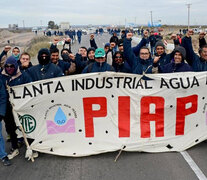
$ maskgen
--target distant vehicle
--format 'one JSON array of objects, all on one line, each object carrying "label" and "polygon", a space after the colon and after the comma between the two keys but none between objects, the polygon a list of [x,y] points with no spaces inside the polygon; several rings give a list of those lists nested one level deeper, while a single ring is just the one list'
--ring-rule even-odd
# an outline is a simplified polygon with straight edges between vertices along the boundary
[{"label": "distant vehicle", "polygon": [[193,28],[193,30],[195,34],[199,34],[202,30],[199,28]]},{"label": "distant vehicle", "polygon": [[89,28],[88,30],[88,34],[95,34],[96,30],[96,28]]},{"label": "distant vehicle", "polygon": [[86,29],[82,29],[82,33],[83,35],[87,35],[87,30]]}]

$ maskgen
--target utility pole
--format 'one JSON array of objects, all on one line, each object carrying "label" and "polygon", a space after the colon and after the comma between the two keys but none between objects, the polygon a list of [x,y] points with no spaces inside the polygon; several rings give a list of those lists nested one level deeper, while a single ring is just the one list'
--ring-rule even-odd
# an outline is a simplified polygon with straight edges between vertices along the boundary
[{"label": "utility pole", "polygon": [[190,27],[190,6],[193,4],[186,4],[188,9],[188,31]]},{"label": "utility pole", "polygon": [[150,11],[151,17],[151,25],[153,28],[153,20],[152,15],[152,11]]},{"label": "utility pole", "polygon": [[24,19],[23,21],[23,30],[25,28]]}]

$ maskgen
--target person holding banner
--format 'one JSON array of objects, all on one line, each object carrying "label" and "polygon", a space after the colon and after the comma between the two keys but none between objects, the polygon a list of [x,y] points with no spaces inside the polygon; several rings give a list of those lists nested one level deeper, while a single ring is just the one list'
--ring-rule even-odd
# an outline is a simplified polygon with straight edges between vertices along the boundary
[{"label": "person holding banner", "polygon": [[6,112],[7,96],[5,87],[1,79],[0,80],[0,159],[1,159],[4,166],[10,166],[11,164],[10,160],[9,160],[6,152],[5,151],[5,145],[2,133],[2,124],[1,122],[4,117]]},{"label": "person holding banner", "polygon": [[[25,72],[21,73],[17,62],[14,56],[10,56],[6,61],[3,71],[2,70],[0,78],[3,82],[5,87],[10,86],[14,86],[23,84],[31,82],[31,79],[29,75]],[[9,103],[9,98],[7,98],[7,104],[5,118],[4,118],[6,130],[9,135],[10,135],[12,148],[10,153],[8,156],[9,159],[12,159],[19,154],[18,146],[18,142],[16,132],[15,132],[17,128],[15,123],[12,111],[12,106],[10,102]],[[9,97],[8,94],[7,97]]]}]

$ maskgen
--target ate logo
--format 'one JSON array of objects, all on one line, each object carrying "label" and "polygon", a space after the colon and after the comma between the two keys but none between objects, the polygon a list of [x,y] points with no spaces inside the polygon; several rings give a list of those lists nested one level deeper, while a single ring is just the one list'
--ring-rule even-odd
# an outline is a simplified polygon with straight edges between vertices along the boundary
[{"label": "ate logo", "polygon": [[21,123],[24,129],[25,133],[29,134],[29,133],[33,132],[36,128],[36,121],[33,116],[26,114],[22,116],[19,116],[20,123]]}]

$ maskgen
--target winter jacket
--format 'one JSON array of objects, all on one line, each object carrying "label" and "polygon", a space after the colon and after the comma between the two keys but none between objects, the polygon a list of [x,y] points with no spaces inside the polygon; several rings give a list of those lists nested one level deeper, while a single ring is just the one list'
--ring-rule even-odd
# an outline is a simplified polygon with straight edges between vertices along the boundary
[{"label": "winter jacket", "polygon": [[70,67],[71,64],[62,60],[58,60],[57,64],[56,65],[61,69],[64,74],[67,72],[65,71],[68,71]]},{"label": "winter jacket", "polygon": [[160,66],[159,67],[159,72],[162,73],[167,73],[180,72],[184,72],[193,71],[191,66],[186,63],[183,62],[176,64],[172,61],[173,62],[166,64],[168,65]]},{"label": "winter jacket", "polygon": [[82,73],[83,69],[88,65],[93,62],[95,61],[90,61],[86,58],[88,57],[84,57],[84,58],[79,54],[77,53],[75,57],[76,70],[76,74],[78,74]]},{"label": "winter jacket", "polygon": [[[144,73],[152,73],[153,61],[153,60],[150,56],[150,58],[146,60],[140,59],[140,57],[136,57],[131,47],[131,38],[130,40],[126,39],[124,41],[124,56],[126,59],[128,63],[131,67],[132,69],[132,73],[136,74],[140,74],[142,75]],[[141,48],[141,46],[142,42],[140,42],[139,46],[140,44],[140,50]]]},{"label": "winter jacket", "polygon": [[186,59],[190,66],[191,65],[193,69],[193,71],[199,72],[202,71],[207,71],[207,61],[206,61],[197,55],[193,50],[191,37],[187,37],[185,36],[182,40],[182,46],[185,48],[186,52]]},{"label": "winter jacket", "polygon": [[77,36],[80,37],[82,36],[82,31],[78,30],[80,31],[77,31]]},{"label": "winter jacket", "polygon": [[2,80],[0,78],[0,114],[1,116],[5,116],[6,110],[7,99],[7,95],[5,85],[4,85]]},{"label": "winter jacket", "polygon": [[50,64],[44,65],[39,64],[28,69],[28,74],[31,76],[32,80],[32,81],[36,81],[46,79],[54,78],[56,77],[60,77],[64,75],[64,74],[60,68],[52,63],[48,63]]},{"label": "winter jacket", "polygon": [[[163,53],[160,57],[159,62],[158,60],[158,65],[161,66],[163,66],[169,63],[170,63],[172,55],[173,54],[169,54]],[[158,56],[156,52],[155,55],[156,56]]]},{"label": "winter jacket", "polygon": [[117,43],[115,44],[117,45],[118,44],[118,40],[119,40],[117,36],[112,36],[110,39],[110,43],[113,42]]},{"label": "winter jacket", "polygon": [[150,35],[149,38],[150,45],[151,47],[155,47],[156,41],[156,39],[154,35]]},{"label": "winter jacket", "polygon": [[23,73],[23,72],[27,72],[28,69],[33,66],[31,62],[29,62],[29,66],[27,68],[23,67],[22,66],[20,60],[17,61],[17,62],[19,66],[20,71]]},{"label": "winter jacket", "polygon": [[146,44],[150,41],[148,39],[144,38],[142,38],[142,39],[138,45],[132,48],[132,49],[134,53],[138,58],[139,54],[141,47],[146,46]]},{"label": "winter jacket", "polygon": [[113,63],[112,65],[114,68],[115,72],[121,72],[128,73],[132,73],[131,67],[129,65],[125,60],[122,64]]},{"label": "winter jacket", "polygon": [[101,63],[96,62],[92,63],[85,67],[83,71],[81,72],[83,73],[87,73],[98,72],[113,71],[114,71],[114,68],[112,66],[105,62]]},{"label": "winter jacket", "polygon": [[3,70],[1,74],[1,78],[6,88],[7,84],[9,86],[14,86],[28,83],[32,82],[32,80],[28,73],[24,72],[22,73],[19,69],[18,67],[17,74],[13,76],[8,75],[4,69]]},{"label": "winter jacket", "polygon": [[200,39],[199,37],[199,48],[202,48],[205,44],[206,46],[206,42],[205,38]]},{"label": "winter jacket", "polygon": [[96,49],[98,48],[97,43],[96,45],[95,39],[93,39],[91,40],[90,38],[90,46]]}]

